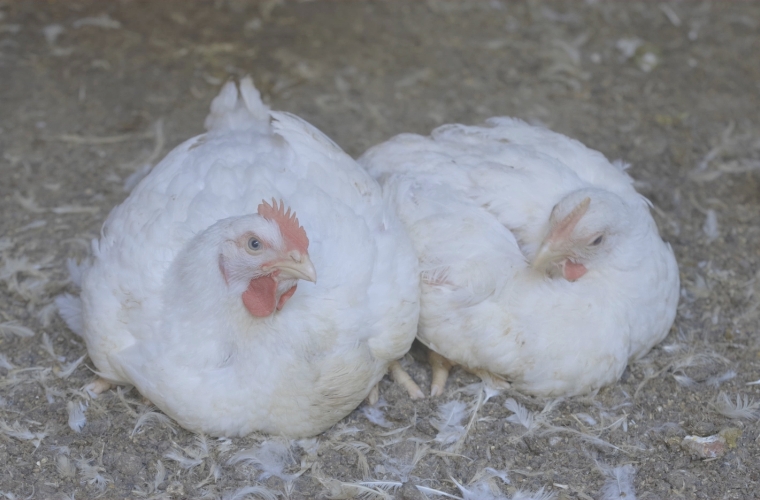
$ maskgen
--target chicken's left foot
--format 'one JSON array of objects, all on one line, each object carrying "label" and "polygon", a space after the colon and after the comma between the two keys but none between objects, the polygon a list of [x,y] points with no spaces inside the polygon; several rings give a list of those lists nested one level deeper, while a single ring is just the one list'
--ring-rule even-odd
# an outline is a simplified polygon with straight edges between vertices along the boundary
[{"label": "chicken's left foot", "polygon": [[389,368],[391,375],[394,381],[406,389],[411,399],[424,399],[424,394],[419,387],[404,369],[403,369],[398,361],[394,361],[390,364]]}]

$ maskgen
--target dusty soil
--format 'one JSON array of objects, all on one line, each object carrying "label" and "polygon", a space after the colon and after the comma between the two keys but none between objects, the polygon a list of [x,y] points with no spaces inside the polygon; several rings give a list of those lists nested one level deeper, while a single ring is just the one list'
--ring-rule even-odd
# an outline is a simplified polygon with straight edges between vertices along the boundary
[{"label": "dusty soil", "polygon": [[[760,114],[760,4],[751,2],[470,2],[448,1],[262,2],[28,2],[0,1],[0,419],[0,495],[9,498],[275,498],[353,497],[440,498],[433,490],[469,498],[543,491],[544,498],[660,498],[750,499],[760,497],[760,386],[748,384],[760,378]],[[110,392],[90,402],[80,388],[92,378],[83,343],[63,325],[50,306],[53,297],[68,289],[66,258],[82,259],[110,208],[125,198],[130,175],[157,161],[177,143],[199,132],[210,101],[228,76],[251,74],[273,107],[294,112],[316,125],[353,155],[399,132],[425,132],[445,122],[478,123],[492,115],[509,115],[544,124],[628,163],[641,191],[652,200],[663,237],[673,245],[679,259],[683,288],[678,318],[669,337],[642,360],[631,365],[619,383],[591,397],[566,399],[544,409],[547,402],[509,392],[485,400],[477,379],[458,370],[440,400],[412,401],[388,379],[380,385],[386,405],[372,412],[360,408],[322,437],[297,443],[257,436],[230,440],[202,439],[171,425],[145,405],[138,394]],[[728,439],[723,457],[703,459],[679,445],[686,435],[709,436],[722,432]],[[455,442],[445,444],[434,423],[442,402],[463,402],[461,426],[448,428]],[[421,385],[430,383],[425,365],[409,355],[403,362]],[[530,430],[504,405],[536,412]],[[76,433],[76,411],[87,400],[86,424]]]}]

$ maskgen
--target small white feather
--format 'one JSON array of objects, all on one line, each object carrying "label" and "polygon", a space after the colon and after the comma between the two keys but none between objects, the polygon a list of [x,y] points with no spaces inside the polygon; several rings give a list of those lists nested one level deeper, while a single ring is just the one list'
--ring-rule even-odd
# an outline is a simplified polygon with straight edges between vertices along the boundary
[{"label": "small white feather", "polygon": [[15,368],[15,365],[10,361],[8,359],[3,353],[0,353],[0,368],[3,368],[7,370],[11,370]]},{"label": "small white feather", "polygon": [[195,457],[189,457],[184,455],[180,449],[175,449],[164,454],[165,458],[175,461],[181,468],[186,469],[192,469],[197,466],[203,463],[203,459]]},{"label": "small white feather", "polygon": [[47,333],[43,332],[42,337],[42,346],[43,350],[47,353],[56,361],[61,362],[65,361],[65,356],[58,356],[55,352],[52,342]]},{"label": "small white feather", "polygon": [[56,456],[56,469],[58,473],[62,478],[66,479],[73,478],[76,474],[76,467],[69,458],[65,455],[61,454],[61,455]]},{"label": "small white feather", "polygon": [[467,416],[467,404],[457,400],[453,400],[439,405],[437,413],[435,418],[431,419],[431,424],[439,431],[434,440],[444,445],[455,442],[461,437],[465,430],[464,426],[460,425],[462,420]]},{"label": "small white feather", "polygon": [[618,500],[622,499],[629,500],[636,500],[634,483],[635,469],[632,465],[628,464],[623,466],[612,468],[604,466],[599,466],[607,478],[601,492],[600,500]]},{"label": "small white feather", "polygon": [[708,241],[710,242],[716,239],[720,236],[718,221],[716,213],[713,209],[708,209],[705,221],[702,228],[707,237]]},{"label": "small white feather", "polygon": [[726,394],[721,392],[713,406],[717,412],[729,418],[738,419],[746,419],[755,420],[760,418],[760,402],[756,402],[745,395],[736,395],[735,403],[731,401],[730,397]]},{"label": "small white feather", "polygon": [[54,302],[58,308],[59,314],[70,330],[81,337],[84,330],[83,319],[82,303],[80,298],[71,294],[66,293],[55,297]]},{"label": "small white feather", "polygon": [[251,496],[254,498],[259,498],[265,500],[277,500],[277,495],[270,490],[262,486],[247,486],[226,494],[222,496],[222,500],[243,500]]},{"label": "small white feather", "polygon": [[44,328],[46,328],[50,326],[58,310],[58,308],[54,302],[41,308],[37,311],[36,316]]},{"label": "small white feather", "polygon": [[84,402],[77,403],[73,401],[67,401],[68,420],[68,424],[71,429],[78,433],[80,432],[86,423],[85,411],[88,407],[88,403]]},{"label": "small white feather", "polygon": [[158,490],[159,486],[165,481],[166,477],[166,468],[160,460],[157,460],[156,465],[156,473],[154,477],[153,486],[154,491]]},{"label": "small white feather", "polygon": [[685,387],[691,387],[696,385],[698,383],[694,379],[684,374],[675,374],[671,374],[678,384]]},{"label": "small white feather", "polygon": [[257,447],[241,451],[232,456],[227,463],[233,465],[241,462],[253,465],[262,471],[259,480],[267,479],[272,476],[278,477],[286,481],[291,481],[296,476],[284,472],[285,468],[296,464],[289,446],[280,441],[270,440],[262,443]]},{"label": "small white feather", "polygon": [[383,412],[379,407],[375,406],[366,405],[362,407],[361,412],[369,421],[376,425],[381,427],[388,428],[392,427],[391,423],[387,421]]},{"label": "small white feather", "polygon": [[80,472],[81,477],[80,482],[96,486],[99,490],[104,490],[107,484],[114,482],[111,478],[104,475],[105,469],[99,464],[90,464],[94,460],[90,459],[81,458],[76,460],[76,465]]},{"label": "small white feather", "polygon": [[518,490],[513,496],[511,500],[553,500],[557,495],[553,492],[545,492],[543,488],[542,488],[537,491],[533,493],[522,491],[524,490]]},{"label": "small white feather", "polygon": [[721,385],[722,383],[732,379],[736,377],[737,373],[733,370],[729,370],[722,374],[714,376],[708,378],[705,383],[710,386],[717,387]]},{"label": "small white feather", "polygon": [[205,459],[209,456],[208,444],[205,435],[199,433],[196,438],[194,447],[180,447],[175,443],[174,449],[164,455],[164,457],[176,461],[182,468],[191,469],[203,463]]},{"label": "small white feather", "polygon": [[0,333],[5,334],[12,334],[24,338],[32,337],[35,335],[34,331],[29,328],[19,324],[15,321],[9,321],[0,323]]},{"label": "small white feather", "polygon": [[508,398],[505,402],[504,405],[507,409],[515,413],[505,419],[509,422],[521,425],[530,431],[534,429],[535,425],[535,413],[530,411],[522,405],[512,398]]},{"label": "small white feather", "polygon": [[35,447],[36,450],[41,443],[42,440],[50,434],[47,427],[40,431],[35,432],[30,431],[28,427],[24,426],[17,421],[10,425],[4,420],[0,420],[0,432],[1,432],[9,436],[22,441],[30,441]]},{"label": "small white feather", "polygon": [[104,29],[120,29],[122,24],[118,21],[112,18],[106,13],[102,13],[96,16],[81,18],[72,23],[73,27],[76,29],[87,26],[92,27],[96,27]]},{"label": "small white feather", "polygon": [[60,369],[54,370],[54,374],[59,378],[64,379],[68,378],[78,367],[80,365],[87,355],[85,354],[79,358],[67,364],[63,364]]},{"label": "small white feather", "polygon": [[130,436],[134,436],[142,427],[147,426],[153,423],[159,424],[168,427],[175,435],[177,431],[173,422],[168,416],[158,412],[147,410],[146,409],[138,418]]}]

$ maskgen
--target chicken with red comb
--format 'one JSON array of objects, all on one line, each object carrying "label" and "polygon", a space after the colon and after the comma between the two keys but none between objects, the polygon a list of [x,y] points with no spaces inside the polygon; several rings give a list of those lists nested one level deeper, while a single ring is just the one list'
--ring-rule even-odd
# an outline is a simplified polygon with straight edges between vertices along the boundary
[{"label": "chicken with red comb", "polygon": [[206,122],[207,132],[176,147],[137,185],[127,199],[107,216],[100,238],[92,242],[92,257],[84,267],[79,295],[66,294],[57,299],[60,313],[72,329],[83,337],[99,378],[88,387],[95,394],[114,384],[129,384],[185,428],[217,436],[238,436],[257,431],[293,437],[311,436],[324,431],[359,406],[394,362],[406,353],[414,339],[419,310],[418,265],[410,239],[373,178],[327,137],[297,116],[268,109],[249,78],[226,84],[213,102]]}]

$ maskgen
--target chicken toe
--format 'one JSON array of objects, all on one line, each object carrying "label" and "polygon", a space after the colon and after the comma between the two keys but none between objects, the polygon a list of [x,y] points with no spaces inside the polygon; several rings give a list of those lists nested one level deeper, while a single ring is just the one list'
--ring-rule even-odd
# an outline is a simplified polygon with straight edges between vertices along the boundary
[{"label": "chicken toe", "polygon": [[368,395],[366,398],[366,403],[367,401],[368,405],[373,406],[378,402],[379,398],[379,383],[373,386]]},{"label": "chicken toe", "polygon": [[404,369],[403,369],[398,361],[395,361],[390,364],[389,369],[392,377],[394,381],[406,389],[411,399],[424,399],[424,394],[419,387]]},{"label": "chicken toe", "polygon": [[91,397],[95,398],[102,393],[108,390],[112,387],[112,384],[104,379],[98,377],[92,382],[86,385],[84,389]]},{"label": "chicken toe", "polygon": [[429,350],[428,359],[432,369],[431,397],[440,396],[443,392],[450,370],[454,363],[441,355],[432,350]]}]

